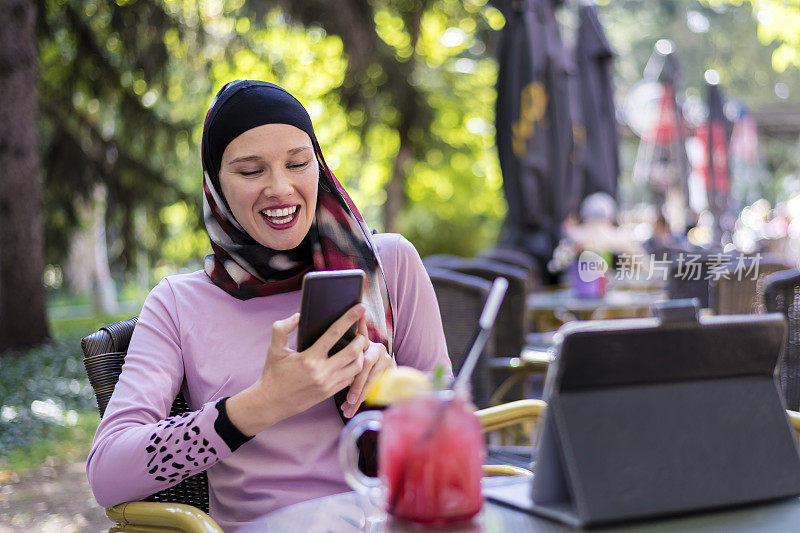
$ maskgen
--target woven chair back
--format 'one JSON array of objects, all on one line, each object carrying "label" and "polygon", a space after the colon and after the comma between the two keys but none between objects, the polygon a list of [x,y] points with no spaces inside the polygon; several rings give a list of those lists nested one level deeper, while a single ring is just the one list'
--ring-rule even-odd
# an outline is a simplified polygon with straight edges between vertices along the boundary
[{"label": "woven chair back", "polygon": [[774,273],[765,278],[764,301],[767,312],[781,312],[788,320],[788,336],[783,358],[780,364],[779,380],[786,404],[786,408],[795,411],[800,410],[800,271],[792,269]]},{"label": "woven chair back", "polygon": [[526,309],[526,300],[528,285],[525,269],[483,258],[463,258],[452,256],[437,255],[427,257],[423,261],[427,268],[442,268],[491,281],[501,276],[508,280],[509,286],[497,316],[495,328],[495,356],[502,357],[519,357],[525,342],[525,336],[529,330]]},{"label": "woven chair back", "polygon": [[730,274],[715,280],[712,284],[713,298],[712,298],[714,313],[718,315],[725,314],[762,314],[766,312],[764,300],[765,280],[767,276],[776,272],[788,270],[792,267],[776,258],[750,258],[750,260],[737,265],[731,269]]},{"label": "woven chair back", "polygon": [[522,268],[527,272],[528,284],[527,290],[530,292],[537,290],[541,287],[541,276],[537,262],[533,257],[517,249],[502,247],[494,247],[482,253],[481,257],[490,260]]},{"label": "woven chair back", "polygon": [[[81,344],[84,355],[84,365],[91,384],[94,390],[101,419],[104,414],[122,370],[129,345],[138,317],[129,319],[104,326],[97,331],[83,338]],[[209,513],[207,473],[202,472],[184,480],[176,485],[143,499],[142,501],[182,503],[194,506]],[[188,412],[189,408],[181,392],[173,403],[169,416]]]},{"label": "woven chair back", "polygon": [[[442,319],[443,328],[454,374],[458,373],[463,365],[466,353],[472,343],[482,309],[492,284],[484,279],[443,269],[429,268],[428,273],[435,291]],[[487,358],[493,355],[494,336],[492,335],[472,375],[473,400],[478,408],[488,407],[491,385],[487,362]]]}]

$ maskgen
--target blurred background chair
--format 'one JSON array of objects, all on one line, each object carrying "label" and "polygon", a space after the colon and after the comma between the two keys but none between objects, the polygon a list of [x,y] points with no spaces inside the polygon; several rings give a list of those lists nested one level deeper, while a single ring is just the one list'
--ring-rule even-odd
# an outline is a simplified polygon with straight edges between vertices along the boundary
[{"label": "blurred background chair", "polygon": [[729,274],[711,282],[713,314],[762,314],[766,312],[764,300],[765,278],[772,273],[792,269],[781,257],[765,255],[748,258],[740,264],[732,265]]},{"label": "blurred background chair", "polygon": [[708,308],[712,306],[711,281],[718,271],[722,272],[729,267],[730,257],[722,254],[694,253],[683,253],[669,256],[670,262],[667,277],[667,293],[669,299],[684,299],[697,298],[700,302],[701,308]]},{"label": "blurred background chair", "polygon": [[542,346],[528,346],[529,323],[526,302],[528,291],[528,282],[526,269],[484,258],[465,258],[447,255],[435,255],[424,258],[423,262],[427,269],[443,269],[483,279],[490,282],[499,276],[508,279],[509,286],[498,313],[494,329],[494,356],[488,364],[491,387],[490,393],[494,391],[499,384],[511,383],[511,387],[505,387],[503,398],[497,398],[493,393],[490,397],[497,401],[516,400],[535,396],[528,384],[531,380],[519,379],[520,365],[513,363],[518,362],[524,351],[531,349],[543,350]]},{"label": "blurred background chair", "polygon": [[508,280],[509,286],[497,316],[495,328],[495,355],[499,357],[518,357],[525,343],[525,336],[528,331],[528,323],[525,305],[528,288],[527,274],[523,268],[482,258],[464,258],[446,255],[435,255],[424,258],[423,262],[426,268],[440,268],[481,278],[491,282],[498,277],[503,277]]},{"label": "blurred background chair", "polygon": [[[206,472],[201,472],[165,490],[152,495],[138,502],[128,502],[106,509],[106,514],[115,524],[109,531],[183,531],[189,533],[223,532],[208,515],[208,485]],[[84,364],[91,384],[95,392],[99,413],[102,418],[120,375],[131,337],[138,317],[112,323],[83,338],[81,344],[84,355]],[[173,403],[169,417],[190,411],[181,392]]]},{"label": "blurred background chair", "polygon": [[527,272],[528,282],[528,292],[532,292],[541,288],[541,275],[536,260],[529,255],[521,251],[516,249],[498,246],[481,253],[480,257],[494,261],[518,267],[523,269]]},{"label": "blurred background chair", "polygon": [[795,411],[800,410],[800,271],[792,269],[771,274],[765,278],[764,301],[767,312],[778,312],[783,314],[788,322],[788,336],[783,359],[780,364],[780,383],[788,409]]},{"label": "blurred background chair", "polygon": [[[440,268],[428,268],[427,272],[432,282],[440,310],[448,351],[453,368],[453,372],[457,375],[463,364],[467,351],[472,343],[482,309],[491,287],[491,283],[484,279]],[[494,335],[493,333],[478,361],[471,377],[474,404],[480,408],[488,407],[492,385],[488,370],[487,361],[494,356]]]}]

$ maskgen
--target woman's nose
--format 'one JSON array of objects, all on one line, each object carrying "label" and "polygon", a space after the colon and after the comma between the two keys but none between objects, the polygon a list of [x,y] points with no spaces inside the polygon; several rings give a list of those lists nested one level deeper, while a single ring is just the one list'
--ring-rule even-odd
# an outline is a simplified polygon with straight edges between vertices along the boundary
[{"label": "woman's nose", "polygon": [[287,176],[285,171],[281,170],[270,174],[270,175],[265,182],[261,193],[268,197],[280,197],[285,196],[291,193],[293,189],[292,182],[289,176]]}]

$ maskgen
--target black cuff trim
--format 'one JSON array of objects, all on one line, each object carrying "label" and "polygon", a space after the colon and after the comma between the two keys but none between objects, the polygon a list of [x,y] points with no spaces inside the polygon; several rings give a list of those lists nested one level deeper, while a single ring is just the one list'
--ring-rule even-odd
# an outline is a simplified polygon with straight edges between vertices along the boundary
[{"label": "black cuff trim", "polygon": [[214,423],[214,428],[219,436],[220,436],[232,452],[239,448],[239,447],[253,438],[253,436],[248,436],[242,433],[229,419],[226,409],[226,402],[229,397],[225,397],[218,401],[215,406],[219,413]]}]

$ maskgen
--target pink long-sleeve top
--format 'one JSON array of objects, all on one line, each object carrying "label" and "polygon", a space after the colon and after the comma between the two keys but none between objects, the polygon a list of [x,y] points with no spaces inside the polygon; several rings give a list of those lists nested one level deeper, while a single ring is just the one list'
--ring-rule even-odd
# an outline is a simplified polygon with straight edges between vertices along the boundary
[{"label": "pink long-sleeve top", "polygon": [[[120,378],[97,431],[87,463],[88,479],[99,505],[106,506],[141,499],[207,468],[210,515],[227,531],[272,510],[298,502],[349,490],[337,457],[338,438],[343,425],[332,397],[297,415],[277,423],[232,451],[219,432],[222,418],[216,402],[246,389],[262,374],[273,323],[300,310],[300,291],[238,301],[213,284],[203,271],[166,277],[148,294],[132,338]],[[438,306],[431,283],[413,246],[399,234],[379,234],[374,237],[387,283],[395,321],[394,354],[397,363],[428,371],[441,364],[451,373]],[[182,391],[192,411],[180,417],[167,418],[173,399]],[[288,346],[295,347],[296,339],[293,333]]]}]

